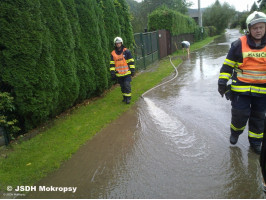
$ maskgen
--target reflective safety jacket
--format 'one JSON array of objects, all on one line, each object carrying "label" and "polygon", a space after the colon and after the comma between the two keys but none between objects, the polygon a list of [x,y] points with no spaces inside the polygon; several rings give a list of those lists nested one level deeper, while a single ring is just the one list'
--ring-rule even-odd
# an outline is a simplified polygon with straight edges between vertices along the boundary
[{"label": "reflective safety jacket", "polygon": [[115,73],[117,77],[121,77],[129,75],[131,75],[131,71],[133,74],[135,69],[134,60],[129,50],[126,48],[122,46],[121,50],[119,51],[116,49],[111,52],[110,71],[111,73]]},{"label": "reflective safety jacket", "polygon": [[260,46],[256,46],[255,42],[252,40],[251,36],[247,35],[248,36],[243,36],[234,42],[232,44],[228,54],[226,58],[220,71],[219,79],[217,84],[226,84],[231,77],[232,81],[231,90],[238,93],[255,96],[259,96],[266,95],[266,36],[263,37]]}]

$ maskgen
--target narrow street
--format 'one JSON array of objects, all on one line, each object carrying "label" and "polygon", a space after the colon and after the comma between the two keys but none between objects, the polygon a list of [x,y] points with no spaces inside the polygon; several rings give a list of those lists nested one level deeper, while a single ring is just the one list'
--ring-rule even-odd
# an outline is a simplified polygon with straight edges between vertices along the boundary
[{"label": "narrow street", "polygon": [[133,198],[199,198],[265,198],[261,185],[261,176],[258,156],[250,149],[248,141],[247,130],[240,136],[238,143],[234,146],[229,143],[231,110],[230,102],[220,96],[217,90],[217,82],[220,69],[232,42],[241,36],[238,30],[228,30],[226,34],[203,48],[194,52],[179,66],[177,78],[167,84],[150,91],[131,109],[85,144],[70,160],[66,162],[56,171],[37,184],[41,186],[78,187],[76,193],[66,192],[31,192],[25,198],[114,198],[118,199]]}]

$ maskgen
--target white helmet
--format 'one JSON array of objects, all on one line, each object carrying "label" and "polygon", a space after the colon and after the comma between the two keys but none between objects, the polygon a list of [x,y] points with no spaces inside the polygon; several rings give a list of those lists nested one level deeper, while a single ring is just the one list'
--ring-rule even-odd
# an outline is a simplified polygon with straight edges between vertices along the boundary
[{"label": "white helmet", "polygon": [[247,17],[246,22],[247,28],[249,29],[252,25],[262,22],[266,23],[266,15],[262,12],[255,11]]},{"label": "white helmet", "polygon": [[114,40],[114,44],[118,43],[122,43],[123,45],[123,41],[121,37],[116,37]]}]

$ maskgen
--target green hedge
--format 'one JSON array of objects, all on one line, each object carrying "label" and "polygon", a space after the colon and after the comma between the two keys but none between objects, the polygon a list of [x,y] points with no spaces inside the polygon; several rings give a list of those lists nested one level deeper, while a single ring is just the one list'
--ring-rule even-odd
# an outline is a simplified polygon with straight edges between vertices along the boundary
[{"label": "green hedge", "polygon": [[131,23],[130,15],[128,15],[129,11],[129,9],[128,5],[125,0],[114,0],[115,8],[116,12],[118,15],[119,16],[125,16],[123,17],[118,17],[121,30],[121,35],[124,41],[123,41],[125,46],[128,48],[133,48],[134,38],[133,34],[130,34],[134,31],[133,30]]},{"label": "green hedge", "polygon": [[212,37],[216,35],[217,35],[217,31],[216,27],[212,26],[207,26],[203,28],[206,30],[204,31],[206,31],[208,36]]},{"label": "green hedge", "polygon": [[194,32],[197,27],[197,25],[195,21],[190,17],[182,14],[176,11],[170,9],[165,6],[164,6],[157,9],[150,14],[148,18],[148,27],[149,31],[153,31],[163,29],[169,30],[170,31],[172,35],[177,35],[187,33],[194,33]]},{"label": "green hedge", "polygon": [[121,30],[119,22],[119,17],[116,12],[115,7],[115,5],[113,1],[97,0],[98,1],[98,5],[102,8],[103,12],[103,16],[105,23],[105,29],[109,31],[107,31],[108,47],[109,51],[111,52],[114,46],[114,44],[113,42],[115,37],[120,36],[121,36]]},{"label": "green hedge", "polygon": [[129,14],[125,0],[31,0],[13,0],[11,1],[0,1],[0,85],[1,83],[0,93],[7,90],[1,86],[8,86],[8,91],[14,99],[14,103],[16,107],[16,115],[22,125],[24,131],[34,128],[50,118],[55,116],[79,102],[91,97],[99,95],[105,90],[111,86],[109,71],[109,64],[110,54],[114,37],[120,34],[125,37],[126,45],[133,46],[133,33],[131,25],[129,21]]}]

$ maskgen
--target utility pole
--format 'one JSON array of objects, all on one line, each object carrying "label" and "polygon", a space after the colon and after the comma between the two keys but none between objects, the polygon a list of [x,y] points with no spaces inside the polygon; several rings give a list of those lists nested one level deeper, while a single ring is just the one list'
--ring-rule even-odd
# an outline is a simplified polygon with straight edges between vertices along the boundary
[{"label": "utility pole", "polygon": [[202,17],[201,13],[200,0],[198,0],[198,18],[199,26],[202,27]]}]

